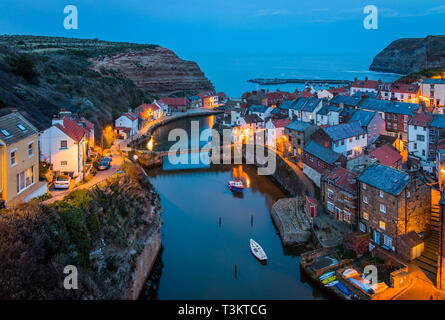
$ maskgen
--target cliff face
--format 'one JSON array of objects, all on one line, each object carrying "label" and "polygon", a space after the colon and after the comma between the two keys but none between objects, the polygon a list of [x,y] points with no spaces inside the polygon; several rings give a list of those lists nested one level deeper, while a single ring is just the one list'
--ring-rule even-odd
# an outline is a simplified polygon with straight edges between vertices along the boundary
[{"label": "cliff face", "polygon": [[370,70],[377,71],[398,73],[403,74],[407,74],[413,72],[417,72],[426,69],[441,67],[445,66],[445,36],[429,36],[425,38],[400,39],[393,42],[375,57],[370,67]]},{"label": "cliff face", "polygon": [[[15,107],[40,129],[44,129],[50,125],[52,116],[62,108],[84,115],[89,120],[99,127],[107,126],[124,111],[137,106],[144,101],[149,103],[157,96],[175,93],[179,94],[190,93],[214,88],[201,71],[196,63],[180,59],[170,50],[153,45],[101,41],[96,39],[81,39],[37,36],[5,36],[0,36],[0,116],[9,112]],[[101,129],[94,132],[100,133]]]},{"label": "cliff face", "polygon": [[107,70],[113,70],[117,71],[125,77],[133,81],[137,87],[153,95],[182,95],[185,93],[195,93],[199,91],[210,90],[214,90],[212,83],[208,80],[195,62],[182,60],[174,53],[170,50],[160,47],[138,50],[131,50],[127,52],[114,55],[91,59],[94,70],[102,74],[107,74]]},{"label": "cliff face", "polygon": [[[141,169],[137,166],[127,164],[123,169],[124,173],[117,175],[102,183],[92,190],[83,189],[72,192],[62,200],[46,205],[34,201],[0,212],[0,299],[136,299],[140,292],[147,278],[161,246],[160,231],[162,224],[160,199]],[[78,270],[78,290],[66,290],[63,285],[66,276],[63,272],[66,265],[75,265]]]}]

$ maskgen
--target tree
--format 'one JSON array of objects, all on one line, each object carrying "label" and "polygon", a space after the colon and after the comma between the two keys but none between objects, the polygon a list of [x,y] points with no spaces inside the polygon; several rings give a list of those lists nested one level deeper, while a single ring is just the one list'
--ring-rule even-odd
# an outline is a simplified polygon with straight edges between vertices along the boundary
[{"label": "tree", "polygon": [[35,68],[35,64],[33,60],[31,60],[26,54],[22,54],[17,56],[13,56],[6,59],[6,61],[12,72],[16,74],[21,76],[29,82],[37,84],[39,75]]}]

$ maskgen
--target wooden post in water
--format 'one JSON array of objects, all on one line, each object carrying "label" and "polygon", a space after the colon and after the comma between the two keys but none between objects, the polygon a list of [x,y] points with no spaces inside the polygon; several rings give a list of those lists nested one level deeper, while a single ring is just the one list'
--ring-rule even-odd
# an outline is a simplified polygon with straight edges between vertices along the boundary
[{"label": "wooden post in water", "polygon": [[253,227],[253,213],[251,216],[251,227]]},{"label": "wooden post in water", "polygon": [[221,217],[219,217],[219,227],[221,227]]},{"label": "wooden post in water", "polygon": [[234,268],[234,274],[236,280],[237,272],[237,266],[235,263]]}]

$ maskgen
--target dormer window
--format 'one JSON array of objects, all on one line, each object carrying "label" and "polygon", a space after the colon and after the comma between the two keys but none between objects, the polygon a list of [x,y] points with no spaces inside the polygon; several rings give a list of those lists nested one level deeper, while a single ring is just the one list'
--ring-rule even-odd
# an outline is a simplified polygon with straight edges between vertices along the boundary
[{"label": "dormer window", "polygon": [[2,129],[0,130],[5,137],[10,137],[11,135],[6,129]]},{"label": "dormer window", "polygon": [[27,130],[23,125],[19,123],[18,125],[17,123],[17,126],[21,131],[26,132]]}]

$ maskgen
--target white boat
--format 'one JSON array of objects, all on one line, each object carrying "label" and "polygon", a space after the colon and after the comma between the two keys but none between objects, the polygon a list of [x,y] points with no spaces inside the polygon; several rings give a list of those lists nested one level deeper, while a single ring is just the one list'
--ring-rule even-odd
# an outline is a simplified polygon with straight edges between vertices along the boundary
[{"label": "white boat", "polygon": [[259,260],[262,261],[267,260],[267,256],[264,251],[262,247],[256,242],[252,239],[250,239],[250,246],[252,254]]}]

